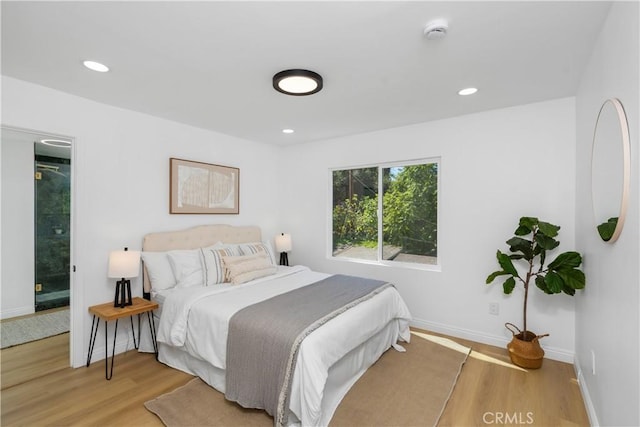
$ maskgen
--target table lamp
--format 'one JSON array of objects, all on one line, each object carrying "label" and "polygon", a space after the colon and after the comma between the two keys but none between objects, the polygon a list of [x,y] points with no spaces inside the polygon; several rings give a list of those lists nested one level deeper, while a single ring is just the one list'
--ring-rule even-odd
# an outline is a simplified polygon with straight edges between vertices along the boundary
[{"label": "table lamp", "polygon": [[280,254],[280,265],[289,266],[287,252],[292,249],[292,242],[290,234],[281,233],[281,235],[276,236],[275,241],[276,249]]},{"label": "table lamp", "polygon": [[125,246],[124,250],[115,251],[111,251],[109,257],[108,278],[119,278],[116,284],[114,303],[114,307],[118,307],[122,308],[132,304],[131,288],[129,279],[139,276],[140,267],[140,251],[129,251]]}]

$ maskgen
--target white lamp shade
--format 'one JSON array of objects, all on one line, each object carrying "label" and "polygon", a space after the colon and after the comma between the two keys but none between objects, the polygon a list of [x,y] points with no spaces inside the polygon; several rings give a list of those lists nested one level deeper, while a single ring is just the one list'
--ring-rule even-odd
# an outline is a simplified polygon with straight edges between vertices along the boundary
[{"label": "white lamp shade", "polygon": [[283,233],[283,234],[276,236],[275,240],[276,250],[279,252],[287,252],[291,250],[292,248],[292,243],[291,236],[292,235]]},{"label": "white lamp shade", "polygon": [[140,251],[127,251],[121,250],[119,251],[111,251],[109,257],[108,278],[131,278],[139,276],[140,266]]}]

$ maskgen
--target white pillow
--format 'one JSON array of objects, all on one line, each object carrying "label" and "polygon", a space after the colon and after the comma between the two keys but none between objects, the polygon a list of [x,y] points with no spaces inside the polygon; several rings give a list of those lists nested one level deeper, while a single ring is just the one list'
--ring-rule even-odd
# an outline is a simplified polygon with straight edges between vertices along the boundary
[{"label": "white pillow", "polygon": [[202,256],[202,252],[198,249],[193,250],[176,250],[168,252],[169,262],[172,268],[176,281],[176,287],[181,288],[195,286],[201,286],[205,285],[204,274],[204,270]]},{"label": "white pillow", "polygon": [[207,286],[228,282],[226,269],[222,258],[225,256],[232,256],[239,255],[239,251],[236,245],[224,245],[220,243],[215,244],[215,245],[201,249],[204,260],[205,270],[205,282]]},{"label": "white pillow", "polygon": [[273,249],[270,243],[257,242],[253,243],[239,244],[238,247],[241,255],[249,255],[264,252],[267,256],[270,263],[275,266],[277,264]]},{"label": "white pillow", "polygon": [[271,263],[267,253],[259,252],[255,254],[243,256],[227,256],[223,257],[224,263],[229,275],[229,279],[232,284],[240,284],[262,277],[276,273],[277,267]]},{"label": "white pillow", "polygon": [[172,288],[176,286],[176,280],[166,252],[146,252],[142,251],[141,256],[148,274],[152,289],[157,290],[164,290]]}]

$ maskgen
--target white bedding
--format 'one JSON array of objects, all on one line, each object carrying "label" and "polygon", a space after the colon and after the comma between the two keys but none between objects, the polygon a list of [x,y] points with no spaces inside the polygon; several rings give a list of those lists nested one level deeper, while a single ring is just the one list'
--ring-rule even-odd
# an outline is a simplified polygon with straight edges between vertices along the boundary
[{"label": "white bedding", "polygon": [[[322,425],[328,423],[337,404],[327,403],[325,393],[329,374],[335,364],[349,354],[357,352],[360,347],[374,336],[378,337],[377,347],[383,346],[382,350],[375,350],[375,358],[391,344],[400,339],[409,342],[409,310],[395,288],[390,287],[374,297],[356,306],[330,321],[309,335],[300,347],[292,384],[290,409],[303,426]],[[305,267],[279,268],[277,274],[240,285],[231,286],[227,285],[177,289],[162,294],[163,304],[158,333],[158,342],[186,352],[194,358],[205,361],[217,369],[224,370],[226,366],[226,347],[228,323],[234,313],[247,306],[320,280],[330,275],[312,271]],[[364,370],[352,365],[355,377],[346,382],[354,383]],[[211,385],[224,392],[223,384],[219,381]],[[160,360],[167,363],[168,353],[164,356],[161,345]],[[350,360],[351,365],[362,356]],[[337,394],[344,394],[346,390],[339,390]]]}]

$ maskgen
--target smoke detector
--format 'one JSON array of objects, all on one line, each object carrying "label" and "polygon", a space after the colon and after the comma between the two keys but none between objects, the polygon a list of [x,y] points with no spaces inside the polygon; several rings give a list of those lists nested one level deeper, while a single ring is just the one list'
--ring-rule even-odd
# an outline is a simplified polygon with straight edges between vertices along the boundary
[{"label": "smoke detector", "polygon": [[437,40],[441,39],[445,37],[448,29],[448,22],[443,19],[438,19],[432,21],[428,23],[424,29],[424,36],[429,40]]}]

